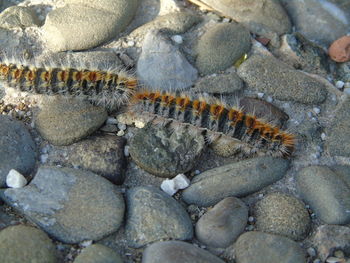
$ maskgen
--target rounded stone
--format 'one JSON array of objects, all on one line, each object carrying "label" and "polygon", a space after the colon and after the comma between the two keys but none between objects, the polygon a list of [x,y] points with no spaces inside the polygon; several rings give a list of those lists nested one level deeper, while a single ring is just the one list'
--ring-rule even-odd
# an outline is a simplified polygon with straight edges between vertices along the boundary
[{"label": "rounded stone", "polygon": [[311,166],[301,169],[296,177],[297,183],[297,188],[301,196],[306,203],[310,205],[311,209],[315,212],[316,216],[327,224],[346,224],[350,222],[350,188],[339,176],[326,166]]},{"label": "rounded stone", "polygon": [[75,258],[74,263],[123,263],[121,257],[110,248],[103,245],[97,244],[93,244],[83,249],[81,253]]},{"label": "rounded stone", "polygon": [[200,218],[196,224],[195,231],[197,239],[204,244],[211,247],[218,247],[223,248],[227,247],[233,243],[237,238],[244,230],[248,219],[248,208],[242,201],[237,198],[233,197],[228,197],[221,201],[217,204],[210,210]]},{"label": "rounded stone", "polygon": [[235,244],[236,260],[237,263],[267,263],[265,262],[274,263],[306,263],[306,254],[299,245],[299,244],[285,237],[256,231],[252,232],[247,232],[241,235],[238,239]]},{"label": "rounded stone", "polygon": [[98,240],[111,233],[117,231],[123,221],[125,205],[122,195],[118,192],[114,185],[102,177],[90,172],[76,169],[51,167],[40,167],[33,180],[26,187],[15,189],[8,189],[4,191],[3,196],[4,201],[9,205],[14,207],[46,232],[55,238],[65,243],[76,243],[86,240]]},{"label": "rounded stone", "polygon": [[164,242],[160,242],[154,243],[146,248],[143,253],[142,263],[176,263],[180,262],[183,263],[224,263],[224,261],[213,255],[205,250],[188,243],[180,241],[166,241]]},{"label": "rounded stone", "polygon": [[0,231],[0,253],[1,263],[21,263],[25,262],[48,263],[53,263],[57,262],[55,253],[56,255],[55,247],[51,240],[44,232],[36,228],[30,226],[20,225],[16,225],[14,226],[10,226]]},{"label": "rounded stone", "polygon": [[44,103],[40,112],[35,117],[35,124],[36,128],[44,139],[55,145],[69,145],[91,134],[99,128],[104,123],[107,118],[107,112],[102,108],[91,105],[90,103],[82,100],[71,98],[62,98],[58,97]]},{"label": "rounded stone", "polygon": [[197,56],[196,61],[196,66],[200,73],[206,75],[218,72],[219,71],[224,70],[231,66],[246,53],[250,50],[250,33],[241,25],[232,23],[233,24],[219,24],[207,31],[198,41],[196,49]]},{"label": "rounded stone", "polygon": [[0,188],[5,187],[6,179],[8,174],[11,169],[15,169],[22,174],[26,175],[30,173],[34,168],[36,160],[37,153],[35,144],[30,134],[26,128],[25,125],[18,121],[14,120],[9,117],[4,115],[0,115],[0,184]]},{"label": "rounded stone", "polygon": [[68,0],[65,6],[55,9],[48,14],[43,29],[43,35],[47,42],[50,49],[54,51],[79,50],[91,48],[97,46],[114,37],[125,29],[132,19],[136,11],[138,4],[138,0],[110,0],[96,1],[90,0],[86,1],[80,0]]},{"label": "rounded stone", "polygon": [[289,161],[284,159],[269,157],[258,157],[249,159],[208,170],[194,177],[191,183],[191,185],[182,192],[182,197],[185,202],[189,204],[195,204],[199,206],[212,206],[226,197],[233,196],[240,197],[253,193],[275,182],[283,177],[289,166]]},{"label": "rounded stone", "polygon": [[294,240],[301,240],[305,238],[308,233],[311,224],[308,212],[302,202],[294,197],[283,193],[273,193],[268,195],[256,203],[255,207],[256,223],[255,225],[257,230],[274,234],[282,235],[290,238]]},{"label": "rounded stone", "polygon": [[155,187],[147,186],[145,187],[138,187],[130,189],[127,193],[127,205],[128,209],[126,226],[125,230],[130,246],[137,248],[141,247],[152,242],[164,239],[170,239],[187,240],[193,238],[193,227],[189,216],[183,207],[171,197]]},{"label": "rounded stone", "polygon": [[214,93],[225,94],[236,93],[242,90],[243,86],[243,82],[235,72],[232,72],[228,74],[223,74],[211,76],[206,76],[196,83],[195,88],[191,89],[191,91],[198,92]]},{"label": "rounded stone", "polygon": [[262,0],[258,1],[250,0],[202,0],[202,2],[210,6],[224,15],[233,19],[249,28],[251,32],[259,34],[259,33],[273,30],[279,34],[285,33],[291,30],[291,24],[289,20],[288,16],[278,1],[270,0]]},{"label": "rounded stone", "polygon": [[0,27],[7,28],[7,29],[18,28],[23,28],[32,26],[36,26],[40,25],[40,22],[37,17],[34,11],[27,7],[19,6],[13,6],[9,7],[0,14]]},{"label": "rounded stone", "polygon": [[152,174],[163,177],[173,177],[180,173],[184,173],[192,169],[205,147],[205,141],[203,136],[198,132],[192,132],[186,128],[180,129],[174,129],[170,127],[164,127],[152,125],[146,125],[145,128],[137,130],[132,140],[131,141],[129,150],[132,158],[138,166]]},{"label": "rounded stone", "polygon": [[329,55],[331,58],[333,60],[337,62],[346,62],[350,60],[350,36],[343,36],[332,43],[328,50]]},{"label": "rounded stone", "polygon": [[273,97],[280,100],[293,101],[308,104],[318,104],[322,102],[326,99],[327,93],[325,85],[321,82],[301,72],[294,69],[270,55],[263,55],[257,54],[252,56],[240,65],[237,72],[240,77],[247,83],[249,88],[262,92],[267,93]]}]

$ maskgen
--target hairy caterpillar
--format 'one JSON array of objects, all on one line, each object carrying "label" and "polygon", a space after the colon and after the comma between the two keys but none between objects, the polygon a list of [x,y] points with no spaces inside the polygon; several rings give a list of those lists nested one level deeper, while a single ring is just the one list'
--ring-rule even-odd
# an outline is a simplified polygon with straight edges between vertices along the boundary
[{"label": "hairy caterpillar", "polygon": [[128,102],[129,98],[136,88],[138,84],[136,79],[121,72],[70,68],[52,67],[38,67],[29,65],[4,62],[0,62],[0,80],[7,84],[8,86],[19,89],[21,91],[29,92],[34,94],[57,95],[73,96],[86,98],[95,104],[109,108],[113,108],[122,104]]},{"label": "hairy caterpillar", "polygon": [[295,139],[294,135],[281,130],[277,127],[259,120],[255,116],[243,113],[240,109],[230,108],[218,102],[211,102],[203,98],[195,98],[193,99],[186,95],[182,95],[178,96],[173,94],[162,92],[140,91],[135,93],[131,101],[133,111],[142,115],[148,114],[154,117],[160,117],[166,120],[171,120],[183,124],[191,125],[203,130],[217,134],[228,136],[247,144],[248,148],[242,150],[250,154],[258,153],[262,152],[268,155],[285,157],[289,157],[293,153],[295,145]]}]

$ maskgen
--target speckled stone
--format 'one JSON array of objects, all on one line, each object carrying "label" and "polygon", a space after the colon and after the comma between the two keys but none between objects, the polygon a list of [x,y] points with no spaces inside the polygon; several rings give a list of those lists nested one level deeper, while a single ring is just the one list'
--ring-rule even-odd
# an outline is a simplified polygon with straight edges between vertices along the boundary
[{"label": "speckled stone", "polygon": [[290,101],[300,102],[306,104],[318,104],[324,101],[327,95],[326,88],[323,83],[299,71],[295,70],[286,64],[273,57],[274,56],[257,54],[252,56],[242,63],[237,72],[240,77],[248,84],[249,88],[257,90],[257,91],[266,93],[277,99]]},{"label": "speckled stone", "polygon": [[142,263],[179,263],[177,262],[186,263],[224,263],[224,261],[213,255],[207,251],[185,242],[179,241],[166,241],[164,242],[160,242],[154,243],[146,248],[143,253]]},{"label": "speckled stone", "polygon": [[203,93],[204,92],[212,94],[218,93],[219,94],[228,94],[235,93],[239,91],[243,88],[243,82],[235,72],[230,72],[232,73],[226,74],[214,75],[206,76],[197,82],[195,86],[191,91]]},{"label": "speckled stone", "polygon": [[268,157],[259,157],[245,160],[223,166],[208,170],[194,177],[189,187],[182,192],[182,197],[185,202],[189,204],[195,204],[201,206],[208,206],[213,205],[226,197],[232,196],[241,197],[253,193],[275,182],[283,177],[289,166],[289,161],[284,159]]},{"label": "speckled stone", "polygon": [[261,34],[267,31],[274,31],[280,34],[286,33],[291,30],[291,24],[288,17],[286,13],[278,1],[268,0],[259,0],[261,1],[247,0],[200,0],[210,6],[224,15],[233,19],[236,21],[241,23],[247,27],[250,31],[254,33]]},{"label": "speckled stone", "polygon": [[46,40],[50,49],[54,51],[79,50],[91,48],[99,45],[115,36],[124,30],[132,19],[136,11],[138,4],[138,0],[105,0],[101,1],[87,0],[67,0],[65,6],[57,8],[52,11],[47,15],[43,29],[43,36]]},{"label": "speckled stone", "polygon": [[196,224],[195,231],[197,239],[204,244],[208,246],[214,247],[218,247],[222,248],[227,247],[233,243],[237,238],[244,230],[248,219],[248,208],[240,199],[233,197],[228,197],[221,201],[217,204],[210,210],[201,217]]},{"label": "speckled stone", "polygon": [[180,173],[186,172],[190,170],[194,167],[196,161],[200,156],[205,147],[205,138],[198,133],[193,133],[186,129],[174,129],[170,127],[162,127],[155,125],[148,125],[144,128],[136,131],[132,140],[131,141],[129,150],[132,158],[138,166],[152,174],[163,177],[172,177]]},{"label": "speckled stone", "polygon": [[74,263],[123,263],[121,257],[110,248],[103,245],[97,244],[93,244],[83,249],[81,253],[75,258]]},{"label": "speckled stone", "polygon": [[341,101],[335,110],[334,115],[328,127],[325,132],[327,136],[326,143],[326,148],[331,155],[350,157],[350,121],[348,117],[350,114],[350,96],[347,96]]},{"label": "speckled stone", "polygon": [[127,193],[127,205],[128,209],[126,226],[125,230],[129,245],[133,247],[138,248],[148,244],[152,242],[164,239],[170,239],[187,240],[192,238],[193,234],[193,227],[189,216],[183,207],[174,199],[157,188],[149,186],[139,187],[130,189]]},{"label": "speckled stone", "polygon": [[345,224],[350,222],[350,199],[350,189],[344,181],[339,176],[326,166],[312,166],[301,169],[297,176],[297,188],[301,196],[314,212],[318,218],[328,224]]},{"label": "speckled stone", "polygon": [[7,29],[18,28],[23,28],[33,26],[39,26],[40,22],[37,17],[34,11],[31,9],[27,7],[19,6],[12,6],[1,12],[0,17],[0,27],[7,28]]},{"label": "speckled stone", "polygon": [[235,244],[236,260],[237,263],[268,263],[306,263],[306,257],[305,253],[299,245],[299,244],[285,237],[261,232],[254,231],[252,232],[247,232],[241,235],[238,239]]},{"label": "speckled stone", "polygon": [[311,222],[308,212],[302,202],[294,197],[283,193],[273,193],[267,195],[261,200],[256,203],[255,207],[256,223],[255,225],[257,230],[274,234],[282,235],[290,238],[294,240],[301,240],[305,238],[309,230]]},{"label": "speckled stone", "polygon": [[46,263],[53,263],[58,262],[56,258],[56,253],[54,245],[48,236],[42,231],[36,228],[30,226],[20,225],[16,225],[14,226],[10,226],[0,231],[0,255],[1,263],[21,263],[25,262]]},{"label": "speckled stone", "polygon": [[4,115],[0,115],[0,184],[0,188],[5,187],[6,177],[8,173],[11,169],[14,169],[21,173],[25,175],[29,174],[34,168],[37,154],[35,144],[30,134],[24,125],[24,124],[18,121],[14,120],[9,117]]},{"label": "speckled stone", "polygon": [[44,103],[40,112],[35,117],[35,126],[43,138],[55,145],[69,145],[91,134],[99,128],[104,123],[107,118],[107,113],[105,109],[91,105],[90,103],[82,100],[71,98],[70,99],[58,97]]},{"label": "speckled stone", "polygon": [[111,233],[117,231],[123,220],[125,207],[122,195],[118,193],[114,185],[102,177],[87,171],[68,168],[46,167],[40,167],[33,180],[26,187],[15,189],[8,189],[1,193],[2,197],[6,203],[19,211],[45,231],[56,239],[66,243],[76,243],[86,240],[98,240]]},{"label": "speckled stone", "polygon": [[209,29],[206,33],[201,36],[195,49],[197,54],[196,61],[196,66],[201,74],[206,75],[221,71],[231,66],[246,53],[250,50],[250,33],[241,25],[232,23],[230,24],[219,24]]}]

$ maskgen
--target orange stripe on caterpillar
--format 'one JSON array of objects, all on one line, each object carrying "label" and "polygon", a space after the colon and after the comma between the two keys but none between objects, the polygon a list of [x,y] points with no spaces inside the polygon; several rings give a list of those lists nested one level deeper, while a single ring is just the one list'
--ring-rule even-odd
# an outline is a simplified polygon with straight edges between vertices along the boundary
[{"label": "orange stripe on caterpillar", "polygon": [[160,118],[171,120],[178,123],[195,126],[197,128],[218,134],[229,136],[247,144],[250,153],[263,152],[270,155],[288,157],[293,153],[295,146],[295,136],[267,123],[263,122],[252,115],[246,114],[239,110],[234,108],[230,108],[218,103],[210,103],[204,99],[192,99],[185,95],[175,96],[174,94],[145,91],[136,92],[132,100],[132,110],[142,115],[147,114]]},{"label": "orange stripe on caterpillar", "polygon": [[138,83],[136,79],[121,72],[119,73],[105,71],[85,69],[80,70],[73,68],[57,68],[37,67],[19,64],[2,62],[0,65],[0,79],[9,86],[27,92],[35,94],[55,95],[57,94],[71,96],[82,97],[86,98],[94,103],[108,108],[112,108],[128,102],[130,95],[136,90]]}]

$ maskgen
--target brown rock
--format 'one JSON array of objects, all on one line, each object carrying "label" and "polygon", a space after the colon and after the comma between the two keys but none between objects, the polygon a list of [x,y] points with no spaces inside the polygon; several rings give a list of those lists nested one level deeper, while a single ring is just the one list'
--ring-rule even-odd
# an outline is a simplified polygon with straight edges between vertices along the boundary
[{"label": "brown rock", "polygon": [[340,38],[333,42],[329,48],[328,52],[331,59],[337,62],[346,62],[350,60],[350,36],[344,36]]}]

